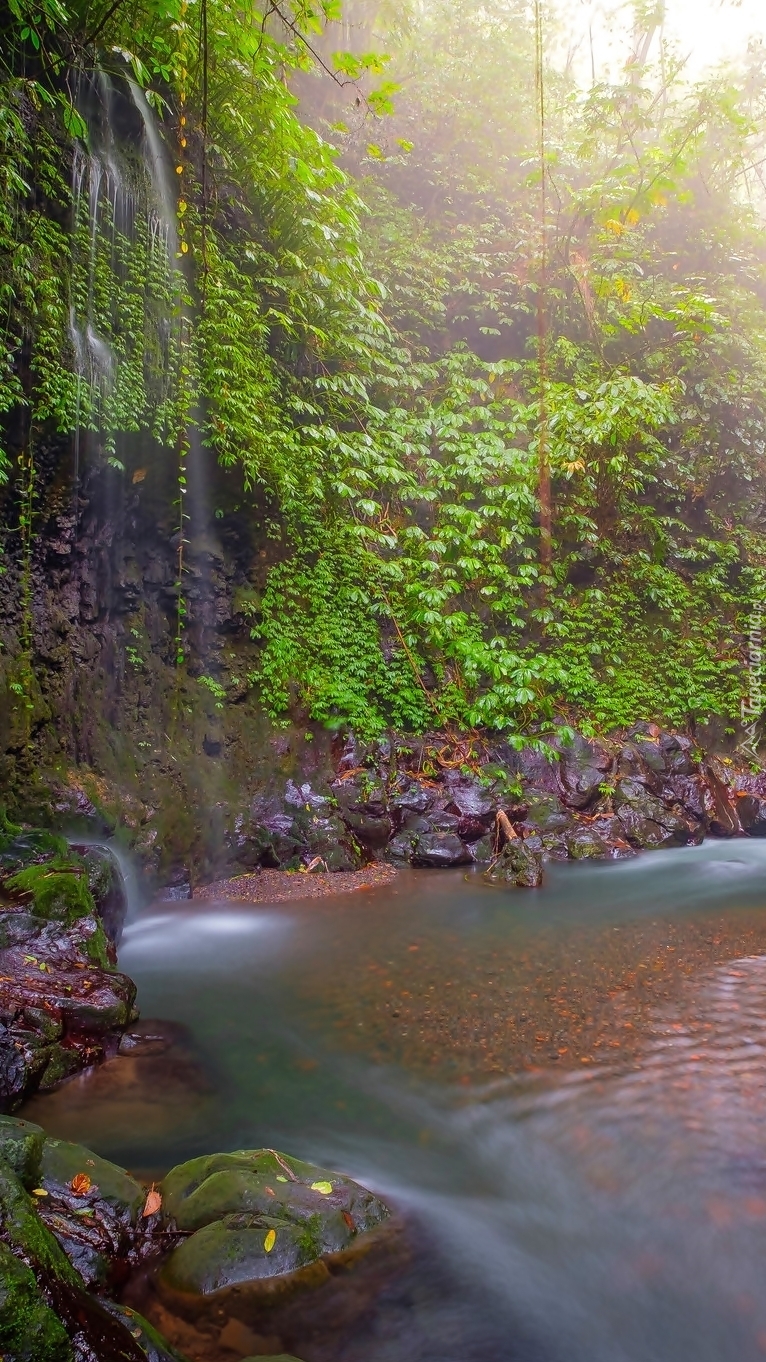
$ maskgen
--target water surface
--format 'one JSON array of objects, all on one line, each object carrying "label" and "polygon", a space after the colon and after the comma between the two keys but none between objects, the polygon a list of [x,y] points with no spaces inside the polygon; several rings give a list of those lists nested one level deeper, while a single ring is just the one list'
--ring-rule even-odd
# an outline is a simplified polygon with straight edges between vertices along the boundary
[{"label": "water surface", "polygon": [[618,865],[551,865],[541,892],[491,890],[463,872],[411,872],[374,893],[267,906],[165,904],[145,910],[126,930],[119,964],[137,980],[142,1014],[178,1022],[188,1034],[160,1059],[119,1059],[29,1104],[24,1114],[136,1170],[156,1175],[181,1158],[215,1149],[270,1145],[349,1172],[395,1201],[412,1220],[418,1263],[397,1280],[353,1336],[319,1341],[305,1362],[679,1362],[754,1362],[766,1353],[766,843],[739,840],[646,855]]}]

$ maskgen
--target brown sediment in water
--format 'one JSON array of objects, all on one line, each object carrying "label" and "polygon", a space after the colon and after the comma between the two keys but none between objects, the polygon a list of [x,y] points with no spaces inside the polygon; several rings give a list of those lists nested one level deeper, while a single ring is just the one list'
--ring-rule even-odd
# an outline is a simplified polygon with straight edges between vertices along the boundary
[{"label": "brown sediment in water", "polygon": [[398,872],[393,866],[381,863],[374,863],[359,871],[317,872],[286,871],[264,868],[195,888],[194,900],[224,900],[255,904],[272,903],[370,890],[387,885],[396,878]]},{"label": "brown sediment in water", "polygon": [[469,1084],[526,1070],[576,1067],[604,1060],[621,1063],[636,1061],[656,1020],[657,1009],[682,998],[686,990],[718,966],[766,953],[766,915],[761,908],[746,912],[709,914],[698,920],[656,919],[569,930],[542,925],[528,940],[467,946],[458,933],[448,931],[439,939],[414,930],[410,943],[370,937],[367,950],[355,950],[354,959],[339,939],[335,955],[337,970],[320,984],[304,979],[302,993],[315,1014],[318,1007],[342,1048],[364,1053],[373,1062]]}]

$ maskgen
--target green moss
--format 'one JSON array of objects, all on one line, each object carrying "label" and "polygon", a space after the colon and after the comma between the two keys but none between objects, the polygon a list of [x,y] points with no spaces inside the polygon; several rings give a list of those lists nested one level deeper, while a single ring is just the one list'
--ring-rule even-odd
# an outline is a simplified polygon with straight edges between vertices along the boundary
[{"label": "green moss", "polygon": [[35,1186],[39,1176],[41,1156],[45,1137],[43,1130],[39,1126],[19,1118],[5,1115],[0,1117],[0,1162],[8,1167],[25,1185]]},{"label": "green moss", "polygon": [[8,1167],[0,1164],[0,1226],[8,1245],[31,1265],[36,1274],[42,1273],[45,1278],[53,1278],[62,1285],[77,1291],[82,1288],[82,1281],[53,1235],[38,1217],[34,1204],[19,1180]]},{"label": "green moss", "polygon": [[322,1230],[322,1220],[320,1214],[313,1214],[300,1225],[298,1237],[298,1247],[302,1260],[308,1263],[315,1261],[323,1253]]},{"label": "green moss", "polygon": [[112,969],[108,955],[109,943],[101,921],[97,919],[96,929],[87,940],[86,951],[89,959],[98,967],[105,970]]},{"label": "green moss", "polygon": [[9,1362],[70,1362],[73,1357],[72,1346],[63,1326],[43,1298],[30,1268],[16,1259],[8,1247],[0,1242],[0,1349]]},{"label": "green moss", "polygon": [[70,925],[77,920],[95,913],[95,905],[80,858],[58,856],[54,861],[41,865],[31,865],[13,875],[4,884],[10,892],[23,896],[31,896],[36,914],[48,920],[62,921]]},{"label": "green moss", "polygon": [[12,833],[7,833],[0,826],[0,876],[13,873],[40,861],[53,859],[67,861],[72,860],[66,840],[62,837],[46,831],[38,830],[22,832],[14,828]]}]

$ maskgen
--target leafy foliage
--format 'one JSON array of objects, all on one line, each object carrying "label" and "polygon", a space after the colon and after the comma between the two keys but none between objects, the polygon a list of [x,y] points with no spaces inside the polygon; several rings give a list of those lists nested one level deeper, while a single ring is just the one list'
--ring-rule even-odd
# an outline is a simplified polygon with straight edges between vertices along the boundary
[{"label": "leafy foliage", "polygon": [[[427,7],[375,6],[349,0],[344,16],[358,24],[359,49],[342,51],[336,0],[306,0],[244,12],[224,1],[142,0],[131,6],[14,2],[4,19],[7,57],[0,98],[3,192],[0,201],[0,287],[7,319],[0,375],[0,411],[8,427],[0,479],[12,469],[14,432],[91,430],[100,456],[120,463],[119,439],[132,432],[181,463],[180,504],[192,424],[224,465],[239,467],[280,549],[252,624],[261,652],[255,681],[273,718],[301,715],[365,732],[450,723],[518,731],[587,717],[600,728],[654,716],[682,724],[738,714],[743,623],[765,552],[763,491],[766,428],[765,261],[760,180],[766,82],[757,52],[748,57],[735,88],[725,73],[690,88],[672,65],[632,67],[622,83],[579,90],[564,73],[546,72],[546,137],[541,170],[534,112],[534,43],[526,4],[436,0]],[[123,96],[142,89],[178,180],[174,241],[157,250],[157,193],[144,162],[133,167],[130,227],[107,194],[95,221],[76,171],[97,150],[92,113],[66,73],[99,65]],[[550,571],[541,561],[537,471],[544,453],[552,475],[554,554]],[[76,343],[88,325],[108,349],[112,369],[84,375]],[[220,705],[219,680],[200,678]],[[542,368],[538,351],[539,318],[545,325]]]}]

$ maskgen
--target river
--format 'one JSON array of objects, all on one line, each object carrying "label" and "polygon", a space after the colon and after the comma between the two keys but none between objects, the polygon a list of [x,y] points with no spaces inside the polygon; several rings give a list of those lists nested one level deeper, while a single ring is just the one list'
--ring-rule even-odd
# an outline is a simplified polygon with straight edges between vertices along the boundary
[{"label": "river", "polygon": [[176,1038],[161,1054],[119,1058],[27,1104],[24,1115],[149,1177],[200,1151],[267,1145],[348,1172],[392,1200],[410,1222],[414,1259],[351,1333],[314,1343],[304,1362],[749,1362],[766,1358],[766,843],[744,839],[649,854],[618,864],[550,865],[540,892],[486,888],[473,872],[405,872],[389,887],[363,893],[268,906],[153,904],[128,924],[119,963],[137,982],[142,1015],[178,1024]]}]

